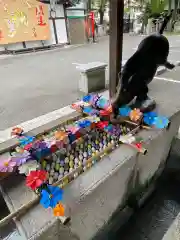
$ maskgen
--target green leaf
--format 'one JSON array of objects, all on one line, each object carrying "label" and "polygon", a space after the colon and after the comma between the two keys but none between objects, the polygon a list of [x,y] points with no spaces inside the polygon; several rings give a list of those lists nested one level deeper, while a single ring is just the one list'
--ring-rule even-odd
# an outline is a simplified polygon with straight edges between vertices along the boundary
[{"label": "green leaf", "polygon": [[166,5],[166,0],[151,0],[151,4],[150,2],[152,13],[160,13],[164,11],[165,3]]}]

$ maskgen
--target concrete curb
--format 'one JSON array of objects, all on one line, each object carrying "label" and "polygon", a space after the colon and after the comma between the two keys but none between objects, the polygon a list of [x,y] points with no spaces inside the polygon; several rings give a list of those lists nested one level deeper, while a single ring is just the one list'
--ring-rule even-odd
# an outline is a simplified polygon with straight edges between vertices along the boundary
[{"label": "concrete curb", "polygon": [[47,53],[58,52],[66,50],[71,50],[84,46],[85,44],[72,45],[68,45],[66,44],[61,47],[57,47],[47,50],[37,51],[33,52],[29,52],[17,54],[4,54],[0,55],[0,60],[12,58],[19,58],[25,56],[29,56],[42,55]]}]

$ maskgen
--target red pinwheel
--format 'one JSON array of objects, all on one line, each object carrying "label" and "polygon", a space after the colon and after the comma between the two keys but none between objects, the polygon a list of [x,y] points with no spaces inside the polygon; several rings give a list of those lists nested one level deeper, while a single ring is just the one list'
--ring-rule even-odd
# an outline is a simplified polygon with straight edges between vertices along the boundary
[{"label": "red pinwheel", "polygon": [[39,170],[35,171],[31,171],[29,175],[27,176],[26,181],[26,185],[33,190],[35,190],[39,187],[45,182],[46,182],[47,178],[47,172],[43,170]]},{"label": "red pinwheel", "polygon": [[140,143],[136,143],[135,145],[138,149],[142,149],[142,144]]},{"label": "red pinwheel", "polygon": [[29,151],[32,147],[32,145],[34,144],[30,143],[24,146],[24,150]]},{"label": "red pinwheel", "polygon": [[112,113],[108,110],[100,110],[100,115],[103,116],[108,116]]},{"label": "red pinwheel", "polygon": [[23,132],[24,132],[22,128],[18,127],[14,127],[12,130],[11,135],[14,136],[21,136]]},{"label": "red pinwheel", "polygon": [[100,129],[103,129],[108,126],[109,122],[108,124],[108,121],[101,121],[97,123],[96,122],[96,127]]}]

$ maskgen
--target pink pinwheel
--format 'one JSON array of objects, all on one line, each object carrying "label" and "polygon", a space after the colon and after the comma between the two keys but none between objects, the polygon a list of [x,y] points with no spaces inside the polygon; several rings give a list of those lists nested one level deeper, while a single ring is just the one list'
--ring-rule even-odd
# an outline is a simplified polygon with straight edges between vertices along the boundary
[{"label": "pink pinwheel", "polygon": [[13,172],[15,167],[16,167],[16,162],[11,160],[13,159],[11,158],[4,160],[0,160],[0,172]]}]

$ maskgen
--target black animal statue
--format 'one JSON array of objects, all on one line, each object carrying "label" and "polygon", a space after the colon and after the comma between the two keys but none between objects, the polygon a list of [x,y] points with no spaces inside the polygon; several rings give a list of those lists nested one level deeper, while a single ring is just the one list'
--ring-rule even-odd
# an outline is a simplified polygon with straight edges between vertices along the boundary
[{"label": "black animal statue", "polygon": [[126,104],[130,104],[134,99],[133,107],[140,108],[141,111],[144,112],[152,110],[156,105],[155,101],[149,98],[147,94],[148,94],[148,85],[153,79],[158,67],[162,65],[169,69],[173,69],[175,67],[173,64],[169,63],[167,59],[169,54],[169,43],[167,38],[162,35],[165,28],[171,17],[172,13],[166,16],[158,33],[150,35],[142,40],[138,47],[137,51],[133,54],[131,58],[128,60],[123,68],[120,78],[120,80],[115,97],[111,100],[113,111],[114,118],[118,115],[118,108]]}]

